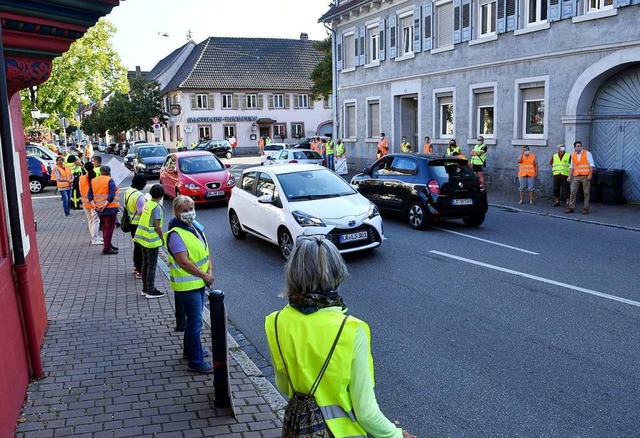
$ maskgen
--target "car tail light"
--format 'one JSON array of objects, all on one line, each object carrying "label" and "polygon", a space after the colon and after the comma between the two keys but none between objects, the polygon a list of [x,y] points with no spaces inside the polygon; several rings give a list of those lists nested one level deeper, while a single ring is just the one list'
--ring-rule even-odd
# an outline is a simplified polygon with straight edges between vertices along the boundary
[{"label": "car tail light", "polygon": [[298,163],[298,161],[296,160],[290,160],[289,163]]},{"label": "car tail light", "polygon": [[41,172],[44,174],[48,173],[48,171],[46,167],[42,162],[41,165]]},{"label": "car tail light", "polygon": [[434,194],[440,194],[440,188],[438,182],[435,180],[431,180],[430,182],[429,180],[428,186],[429,192],[433,193]]}]

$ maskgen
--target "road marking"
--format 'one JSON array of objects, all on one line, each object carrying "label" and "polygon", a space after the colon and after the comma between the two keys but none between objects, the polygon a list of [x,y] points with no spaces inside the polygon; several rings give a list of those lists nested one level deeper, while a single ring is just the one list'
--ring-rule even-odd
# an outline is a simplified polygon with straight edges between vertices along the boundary
[{"label": "road marking", "polygon": [[32,197],[32,200],[43,199],[60,199],[60,195],[54,195],[52,196],[38,196]]},{"label": "road marking", "polygon": [[539,255],[539,253],[534,252],[520,248],[516,247],[485,239],[450,230],[437,227],[432,227],[438,230],[454,234],[484,242],[510,249],[522,252],[533,255]]},{"label": "road marking", "polygon": [[635,301],[620,297],[584,288],[529,274],[477,261],[453,255],[434,250],[431,250],[430,253],[476,265],[503,272],[553,285],[562,287],[580,292],[599,297],[638,307],[640,307],[640,302]]}]

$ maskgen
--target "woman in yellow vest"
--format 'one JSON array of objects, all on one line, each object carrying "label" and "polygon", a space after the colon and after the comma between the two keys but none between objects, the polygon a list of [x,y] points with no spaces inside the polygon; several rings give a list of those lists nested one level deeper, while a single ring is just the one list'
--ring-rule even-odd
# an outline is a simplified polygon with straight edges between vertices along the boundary
[{"label": "woman in yellow vest", "polygon": [[83,165],[87,173],[79,177],[79,189],[84,211],[87,218],[87,222],[91,238],[91,245],[103,245],[103,240],[99,234],[99,218],[93,205],[88,198],[88,194],[91,182],[96,176],[93,165],[92,163],[88,162]]},{"label": "woman in yellow vest", "polygon": [[101,166],[101,175],[92,179],[88,193],[88,199],[93,205],[99,217],[102,228],[103,236],[103,255],[118,254],[118,248],[111,243],[120,205],[118,198],[118,188],[110,175],[111,170],[109,166]]},{"label": "woman in yellow vest", "polygon": [[148,299],[159,298],[165,295],[164,292],[157,290],[155,286],[155,277],[159,252],[159,248],[164,244],[162,228],[163,222],[163,209],[161,203],[165,192],[161,184],[154,184],[150,189],[151,200],[147,201],[144,205],[133,239],[142,247],[142,258],[141,273],[143,284],[142,295]]},{"label": "woman in yellow vest", "polygon": [[205,287],[211,286],[214,282],[212,261],[207,240],[205,236],[203,227],[195,221],[196,214],[194,201],[186,196],[176,196],[173,202],[174,218],[169,222],[168,231],[165,235],[165,240],[169,259],[170,277],[170,284],[176,296],[176,302],[180,304],[186,318],[184,333],[184,348],[183,357],[188,359],[188,369],[193,372],[204,373],[213,373],[213,366],[209,363],[205,362],[203,358],[210,354],[208,350],[202,348],[200,336],[202,325],[202,312],[205,296]]},{"label": "woman in yellow vest", "polygon": [[347,268],[336,247],[323,236],[305,236],[298,239],[296,246],[285,268],[285,289],[282,295],[290,302],[280,311],[266,316],[265,329],[275,373],[276,383],[280,391],[291,398],[293,391],[311,395],[311,389],[336,339],[335,349],[330,357],[324,373],[313,395],[322,413],[327,426],[335,437],[373,436],[378,437],[413,437],[409,433],[395,426],[379,409],[374,392],[373,361],[371,356],[369,327],[365,322],[346,314],[347,309],[337,290],[347,274]]},{"label": "woman in yellow vest", "polygon": [[525,190],[529,192],[529,201],[530,205],[534,205],[535,187],[535,180],[538,174],[538,165],[534,154],[530,152],[529,146],[523,146],[521,155],[518,157],[517,162],[519,165],[518,177],[519,181],[519,204],[522,204],[524,200],[524,194]]},{"label": "woman in yellow vest", "polygon": [[133,254],[134,273],[138,279],[142,279],[142,245],[135,240],[135,236],[143,211],[146,201],[143,191],[146,185],[146,177],[141,174],[135,174],[132,180],[130,188],[125,191],[124,196],[124,207],[127,211],[131,222],[130,233],[133,240],[134,247]]}]

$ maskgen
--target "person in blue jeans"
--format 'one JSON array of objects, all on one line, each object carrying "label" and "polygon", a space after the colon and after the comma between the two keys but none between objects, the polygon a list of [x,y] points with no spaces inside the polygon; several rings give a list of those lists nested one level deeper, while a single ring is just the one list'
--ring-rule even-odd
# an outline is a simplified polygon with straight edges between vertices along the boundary
[{"label": "person in blue jeans", "polygon": [[173,202],[174,218],[169,222],[168,231],[164,236],[169,257],[170,281],[171,287],[175,293],[176,300],[181,306],[186,319],[184,333],[184,345],[183,358],[188,359],[188,369],[193,372],[204,373],[213,373],[213,366],[203,359],[211,353],[202,347],[200,336],[202,325],[202,313],[205,297],[205,287],[211,286],[214,282],[212,261],[207,240],[203,228],[195,219],[196,215],[194,202],[191,198],[184,196],[177,196]]},{"label": "person in blue jeans", "polygon": [[52,171],[54,179],[55,179],[58,191],[61,196],[64,214],[65,214],[65,218],[69,218],[73,216],[70,211],[70,204],[73,176],[70,167],[64,163],[64,159],[61,155],[56,158],[56,165]]}]

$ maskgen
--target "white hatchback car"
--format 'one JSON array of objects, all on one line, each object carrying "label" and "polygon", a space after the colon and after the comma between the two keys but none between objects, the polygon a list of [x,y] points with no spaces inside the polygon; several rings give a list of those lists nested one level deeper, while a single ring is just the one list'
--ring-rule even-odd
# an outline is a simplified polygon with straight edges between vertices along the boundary
[{"label": "white hatchback car", "polygon": [[280,150],[270,157],[268,157],[265,164],[269,165],[278,164],[296,163],[324,165],[327,163],[319,152],[307,149],[292,149],[290,150]]},{"label": "white hatchback car", "polygon": [[300,235],[319,234],[326,235],[342,253],[378,248],[384,239],[382,219],[376,206],[361,195],[335,173],[321,166],[306,164],[264,166],[245,169],[239,183],[233,188],[228,207],[228,216],[232,233],[236,239],[244,238],[247,233],[278,245],[284,258],[288,258],[294,247],[296,240]]},{"label": "white hatchback car", "polygon": [[271,144],[264,146],[262,155],[260,157],[260,161],[261,165],[264,165],[268,158],[272,156],[280,150],[287,149],[291,148],[291,145],[287,143],[271,143]]}]

